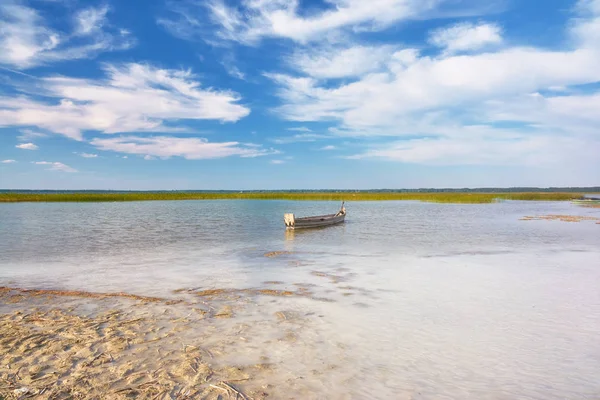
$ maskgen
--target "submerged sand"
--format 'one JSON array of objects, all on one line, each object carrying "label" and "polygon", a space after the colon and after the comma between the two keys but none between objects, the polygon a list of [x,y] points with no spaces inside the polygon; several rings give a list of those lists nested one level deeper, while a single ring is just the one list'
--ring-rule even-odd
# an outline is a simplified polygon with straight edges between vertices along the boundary
[{"label": "submerged sand", "polygon": [[[306,295],[302,292],[234,292],[230,290],[192,291],[194,296],[176,300],[130,295],[122,293],[110,294],[0,288],[0,398],[21,399],[32,397],[43,399],[229,399],[302,398],[311,388],[303,387],[302,380],[278,370],[265,350],[284,352],[286,347],[295,346],[307,319],[294,311],[282,310],[255,321],[244,318],[244,303],[253,301],[250,297],[263,294],[281,296]],[[258,329],[269,340],[258,343],[251,342]]]},{"label": "submerged sand", "polygon": [[593,221],[600,225],[600,218],[592,216],[566,215],[544,215],[540,216],[526,216],[519,219],[525,221],[541,220],[552,221],[572,222]]}]

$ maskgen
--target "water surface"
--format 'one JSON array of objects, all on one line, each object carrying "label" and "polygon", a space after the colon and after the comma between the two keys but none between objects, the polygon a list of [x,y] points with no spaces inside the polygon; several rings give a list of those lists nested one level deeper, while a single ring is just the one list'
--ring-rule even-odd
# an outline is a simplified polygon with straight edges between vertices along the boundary
[{"label": "water surface", "polygon": [[[312,369],[310,363],[331,363],[331,373],[325,382],[317,376],[305,376],[315,382],[314,398],[510,399],[595,399],[600,397],[600,295],[600,226],[591,221],[572,223],[556,221],[520,221],[525,216],[560,214],[600,216],[600,210],[559,202],[502,202],[494,204],[463,205],[410,202],[347,202],[347,222],[340,226],[308,231],[285,231],[282,214],[293,211],[298,216],[336,212],[339,203],[319,202],[229,200],[114,203],[32,203],[0,204],[0,285],[113,292],[120,291],[153,296],[174,296],[173,290],[184,288],[272,288],[293,290],[302,284],[315,292],[317,298],[271,298],[263,301],[255,312],[257,316],[284,307],[318,318],[302,342],[323,356],[313,359],[298,353],[271,355],[299,376]],[[268,259],[263,254],[274,251],[291,252]],[[264,281],[284,282],[275,286]]]}]

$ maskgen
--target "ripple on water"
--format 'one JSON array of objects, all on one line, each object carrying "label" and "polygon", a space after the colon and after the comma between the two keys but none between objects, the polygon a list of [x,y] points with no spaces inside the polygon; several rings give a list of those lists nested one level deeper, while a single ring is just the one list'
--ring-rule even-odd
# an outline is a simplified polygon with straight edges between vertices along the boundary
[{"label": "ripple on water", "polygon": [[[223,366],[270,365],[274,368],[221,371],[225,374],[256,377],[259,371],[269,371],[265,391],[277,398],[309,398],[534,399],[594,398],[599,393],[600,345],[597,339],[600,323],[598,227],[591,218],[600,218],[600,209],[581,209],[568,203],[516,202],[477,205],[427,204],[414,202],[348,203],[348,223],[325,230],[285,233],[280,216],[293,209],[304,214],[319,214],[327,202],[184,201],[125,204],[0,204],[0,284],[27,288],[131,294],[183,302],[166,306],[165,319],[196,318],[207,322],[202,331],[203,344]],[[585,215],[587,219],[577,224],[554,220],[519,221],[524,216]],[[24,294],[13,294],[0,307],[22,307]],[[197,336],[199,331],[186,329],[173,334]],[[116,296],[93,301],[119,301]]]}]

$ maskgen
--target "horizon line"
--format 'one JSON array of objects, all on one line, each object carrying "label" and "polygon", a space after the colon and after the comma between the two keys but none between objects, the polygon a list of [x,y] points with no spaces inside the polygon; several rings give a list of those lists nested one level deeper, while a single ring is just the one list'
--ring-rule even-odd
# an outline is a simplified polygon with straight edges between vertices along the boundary
[{"label": "horizon line", "polygon": [[501,187],[490,186],[488,187],[443,187],[397,188],[346,189],[335,188],[319,189],[314,188],[306,189],[13,189],[1,188],[0,192],[38,192],[42,191],[47,192],[295,192],[299,191],[306,192],[366,192],[389,191],[453,191],[466,190],[470,191],[511,190],[519,189],[528,190],[571,190],[600,191],[600,186],[505,186]]}]

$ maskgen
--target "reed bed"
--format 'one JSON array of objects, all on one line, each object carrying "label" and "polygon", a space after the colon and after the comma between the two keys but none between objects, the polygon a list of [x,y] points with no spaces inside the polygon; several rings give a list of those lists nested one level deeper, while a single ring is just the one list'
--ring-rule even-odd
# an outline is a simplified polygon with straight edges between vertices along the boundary
[{"label": "reed bed", "polygon": [[583,198],[582,193],[560,192],[523,192],[507,193],[443,192],[354,192],[349,191],[345,192],[80,192],[58,193],[24,193],[10,192],[0,193],[0,202],[109,202],[142,201],[195,200],[237,200],[241,199],[262,200],[330,201],[376,201],[407,200],[442,203],[491,203],[504,200],[539,201],[569,201]]}]

